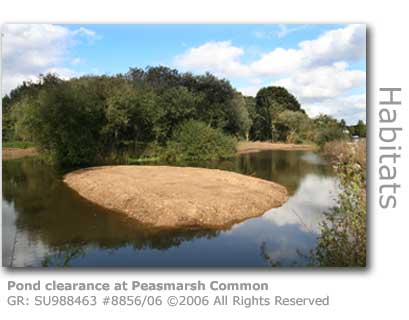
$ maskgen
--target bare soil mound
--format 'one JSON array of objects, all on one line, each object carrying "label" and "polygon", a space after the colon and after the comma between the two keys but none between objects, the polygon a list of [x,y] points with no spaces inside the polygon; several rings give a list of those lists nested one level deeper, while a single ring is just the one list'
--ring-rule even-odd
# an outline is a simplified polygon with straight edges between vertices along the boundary
[{"label": "bare soil mound", "polygon": [[231,172],[211,169],[184,167],[152,166],[106,166],[78,170],[67,174],[64,178],[64,182],[83,197],[99,205],[112,210],[122,212],[138,221],[159,227],[171,228],[190,227],[223,228],[251,217],[259,216],[269,209],[281,206],[288,198],[286,188],[276,183]]}]

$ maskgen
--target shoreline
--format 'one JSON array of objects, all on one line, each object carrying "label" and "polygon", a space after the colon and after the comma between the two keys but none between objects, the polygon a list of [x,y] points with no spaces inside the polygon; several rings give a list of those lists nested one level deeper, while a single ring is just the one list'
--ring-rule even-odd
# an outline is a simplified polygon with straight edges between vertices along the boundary
[{"label": "shoreline", "polygon": [[[313,151],[317,150],[317,146],[309,144],[302,144],[280,143],[276,143],[256,141],[248,141],[244,142],[239,142],[236,146],[236,155],[264,151],[268,150],[275,151]],[[2,160],[13,160],[22,158],[26,157],[37,156],[38,154],[37,150],[33,147],[24,148],[20,148],[2,147]]]},{"label": "shoreline", "polygon": [[37,150],[36,149],[32,147],[26,148],[15,148],[3,147],[2,150],[2,160],[13,160],[22,158],[27,157],[37,156],[38,154]]},{"label": "shoreline", "polygon": [[243,154],[256,152],[268,150],[285,151],[313,151],[317,150],[317,146],[309,144],[302,144],[280,143],[263,142],[257,141],[254,142],[250,141],[244,142],[239,142],[236,147],[236,154]]}]

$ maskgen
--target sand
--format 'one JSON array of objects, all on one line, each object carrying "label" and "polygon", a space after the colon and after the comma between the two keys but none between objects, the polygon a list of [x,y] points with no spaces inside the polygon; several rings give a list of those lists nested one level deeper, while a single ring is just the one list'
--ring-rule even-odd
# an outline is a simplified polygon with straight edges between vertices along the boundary
[{"label": "sand", "polygon": [[193,228],[201,227],[217,229],[227,227],[249,218],[259,216],[272,208],[278,207],[287,201],[288,197],[286,188],[276,183],[232,172],[211,169],[184,167],[154,166],[106,166],[77,170],[64,176],[64,182],[86,199],[101,206],[124,214],[139,221],[156,227],[171,228],[180,228],[184,227]]},{"label": "sand", "polygon": [[35,156],[38,154],[35,148],[27,148],[23,149],[19,148],[3,148],[2,151],[2,159],[5,160],[12,160],[30,156]]},{"label": "sand", "polygon": [[236,147],[237,153],[240,154],[246,153],[255,152],[266,150],[274,150],[295,151],[311,151],[316,150],[316,146],[307,144],[297,144],[281,143],[259,142],[260,141],[252,142],[240,142]]}]

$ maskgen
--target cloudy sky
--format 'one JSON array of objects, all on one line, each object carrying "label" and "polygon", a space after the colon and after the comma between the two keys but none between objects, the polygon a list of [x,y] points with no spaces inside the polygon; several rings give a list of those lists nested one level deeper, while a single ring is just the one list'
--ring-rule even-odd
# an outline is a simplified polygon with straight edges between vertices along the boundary
[{"label": "cloudy sky", "polygon": [[210,72],[231,82],[233,86],[246,95],[255,95],[261,87],[271,85],[284,86],[297,97],[310,116],[315,116],[321,113],[331,114],[339,119],[344,118],[350,125],[360,119],[365,120],[366,92],[365,86],[366,72],[366,40],[365,25],[95,25],[13,24],[3,26],[2,35],[3,70],[2,75],[2,95],[6,94],[25,80],[36,80],[40,73],[54,72],[65,78],[91,74],[113,74],[126,72],[129,67],[140,67],[164,65],[195,73]]}]

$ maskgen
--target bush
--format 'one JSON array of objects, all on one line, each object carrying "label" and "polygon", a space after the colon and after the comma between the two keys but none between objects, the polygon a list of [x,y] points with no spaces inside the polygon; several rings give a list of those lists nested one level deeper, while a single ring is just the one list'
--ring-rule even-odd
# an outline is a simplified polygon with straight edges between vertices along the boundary
[{"label": "bush", "polygon": [[34,141],[44,156],[56,164],[62,166],[74,166],[94,163],[99,153],[101,145],[99,139],[101,130],[103,123],[103,115],[102,105],[98,100],[97,94],[92,94],[89,89],[80,91],[73,83],[65,82],[61,82],[39,92],[38,98],[30,102],[26,110],[26,126],[33,135]]},{"label": "bush", "polygon": [[232,137],[225,135],[220,129],[214,129],[199,121],[192,120],[183,124],[175,130],[174,134],[161,153],[161,157],[167,160],[173,161],[186,160],[213,160],[231,158],[235,153],[236,140]]},{"label": "bush", "polygon": [[364,139],[355,143],[350,142],[343,140],[336,140],[328,142],[323,146],[322,151],[323,156],[327,158],[337,166],[341,164],[347,164],[351,162],[359,164],[366,171],[366,143]]},{"label": "bush", "polygon": [[320,115],[314,119],[314,124],[316,132],[316,143],[320,146],[322,146],[329,141],[340,140],[347,138],[348,136],[344,131],[344,127],[334,118],[330,116],[326,115]]},{"label": "bush", "polygon": [[342,129],[336,126],[328,126],[330,127],[323,128],[318,130],[316,143],[320,146],[322,146],[327,142],[336,140],[343,139],[345,138],[345,134],[344,134]]},{"label": "bush", "polygon": [[311,142],[310,137],[313,130],[313,124],[310,118],[304,113],[300,111],[295,111],[287,110],[278,114],[276,118],[273,122],[275,128],[277,132],[276,136],[276,140],[285,142],[290,143],[300,143]]},{"label": "bush", "polygon": [[[366,145],[364,141],[356,144],[348,144],[344,142],[332,142],[324,147],[327,153],[330,152],[334,157],[332,158],[340,183],[341,189],[338,206],[334,208],[325,214],[325,219],[321,226],[321,233],[318,238],[318,244],[311,254],[311,257],[314,264],[321,266],[352,267],[362,267],[366,266],[366,160],[365,153]],[[338,154],[336,148],[340,148]]]}]

